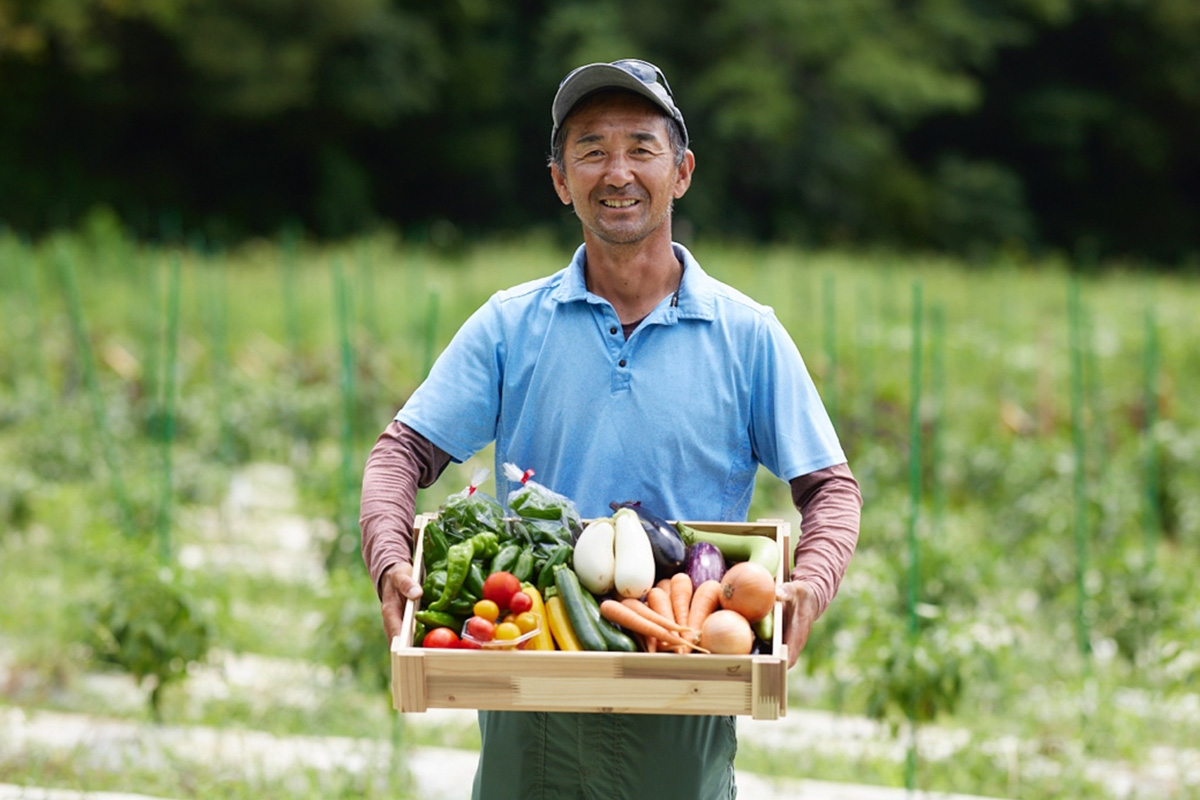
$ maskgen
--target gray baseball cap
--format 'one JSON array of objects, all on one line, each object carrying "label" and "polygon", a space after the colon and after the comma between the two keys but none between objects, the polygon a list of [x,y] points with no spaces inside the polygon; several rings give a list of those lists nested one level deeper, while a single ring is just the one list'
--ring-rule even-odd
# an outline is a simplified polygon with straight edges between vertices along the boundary
[{"label": "gray baseball cap", "polygon": [[682,114],[675,104],[671,90],[661,70],[652,63],[638,59],[624,59],[608,63],[593,63],[576,68],[566,76],[560,84],[552,105],[553,126],[551,136],[552,143],[557,136],[560,128],[573,107],[588,94],[603,89],[621,89],[633,92],[649,99],[661,108],[678,124],[686,147],[688,143],[688,135]]}]

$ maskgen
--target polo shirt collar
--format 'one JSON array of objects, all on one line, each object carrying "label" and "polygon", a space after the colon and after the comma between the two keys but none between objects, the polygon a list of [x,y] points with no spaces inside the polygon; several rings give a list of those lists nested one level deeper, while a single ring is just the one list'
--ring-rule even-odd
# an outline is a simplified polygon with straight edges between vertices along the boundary
[{"label": "polo shirt collar", "polygon": [[[681,244],[673,243],[673,248],[677,257],[683,261],[685,267],[677,305],[669,310],[673,317],[711,320],[715,317],[716,292],[713,279],[705,273],[690,252]],[[571,262],[564,272],[560,283],[552,297],[559,302],[588,301],[590,297],[583,272],[586,264],[586,248],[581,244],[576,251]]]}]

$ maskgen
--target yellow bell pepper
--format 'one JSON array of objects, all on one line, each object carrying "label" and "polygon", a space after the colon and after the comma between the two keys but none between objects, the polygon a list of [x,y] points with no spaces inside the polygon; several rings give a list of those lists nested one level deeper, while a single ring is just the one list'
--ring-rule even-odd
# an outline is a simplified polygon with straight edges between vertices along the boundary
[{"label": "yellow bell pepper", "polygon": [[549,626],[554,640],[560,650],[567,651],[582,651],[583,649],[568,619],[561,597],[555,595],[546,601],[547,616],[549,621]]},{"label": "yellow bell pepper", "polygon": [[556,646],[550,628],[546,607],[540,593],[536,587],[531,584],[522,584],[522,591],[530,597],[532,601],[531,611],[539,618],[539,631],[525,646],[525,650],[555,650]]}]

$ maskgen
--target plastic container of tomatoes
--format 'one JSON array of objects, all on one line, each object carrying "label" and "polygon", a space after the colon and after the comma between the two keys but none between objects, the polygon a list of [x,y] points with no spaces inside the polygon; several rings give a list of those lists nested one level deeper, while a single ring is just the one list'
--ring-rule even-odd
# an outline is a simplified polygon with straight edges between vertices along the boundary
[{"label": "plastic container of tomatoes", "polygon": [[469,629],[469,619],[463,625],[460,635],[460,640],[470,642],[485,650],[516,650],[532,639],[540,632],[540,628],[535,628],[513,639],[500,639],[496,638],[486,639],[475,636]]}]

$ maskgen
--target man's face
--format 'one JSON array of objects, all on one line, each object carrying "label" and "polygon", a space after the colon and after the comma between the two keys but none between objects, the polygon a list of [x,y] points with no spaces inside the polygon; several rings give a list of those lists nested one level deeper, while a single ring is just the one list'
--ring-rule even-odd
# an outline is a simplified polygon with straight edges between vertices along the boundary
[{"label": "man's face", "polygon": [[566,121],[563,154],[564,171],[552,167],[555,188],[563,204],[571,204],[586,231],[610,244],[638,243],[657,231],[671,232],[668,223],[673,200],[683,195],[689,186],[694,159],[689,150],[682,165],[676,167],[667,127],[671,123],[647,101],[628,93],[605,93],[583,102]]}]

